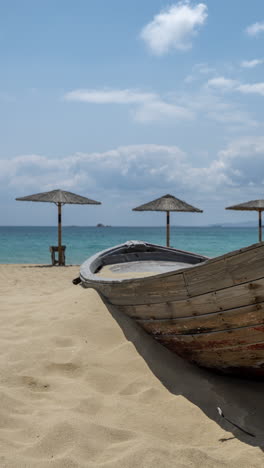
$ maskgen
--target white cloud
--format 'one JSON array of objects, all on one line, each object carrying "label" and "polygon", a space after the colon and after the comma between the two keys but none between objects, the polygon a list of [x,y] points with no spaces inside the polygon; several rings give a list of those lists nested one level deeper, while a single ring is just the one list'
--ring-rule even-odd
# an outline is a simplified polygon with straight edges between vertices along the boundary
[{"label": "white cloud", "polygon": [[193,113],[189,110],[172,102],[168,102],[156,93],[148,93],[137,90],[126,89],[122,90],[112,90],[108,89],[100,90],[89,90],[81,89],[79,90],[74,90],[65,94],[64,99],[68,101],[76,101],[95,104],[112,104],[135,105],[136,107],[133,113],[135,119],[140,122],[148,122],[172,118],[178,120],[188,120],[193,118]]},{"label": "white cloud", "polygon": [[162,120],[165,118],[170,118],[174,119],[178,121],[185,120],[190,120],[194,118],[194,113],[190,110],[182,106],[179,106],[156,99],[152,101],[145,103],[143,106],[139,107],[135,113],[135,117],[137,121],[144,122],[148,122]]},{"label": "white cloud", "polygon": [[258,198],[263,198],[264,184],[264,160],[263,156],[264,152],[264,137],[243,137],[230,143],[225,150],[220,151],[218,156],[224,170],[224,172],[229,174],[233,184],[236,186],[248,188],[250,187],[258,193]]},{"label": "white cloud", "polygon": [[193,70],[197,71],[199,73],[205,75],[203,74],[207,74],[214,73],[215,72],[215,68],[212,67],[205,63],[198,63],[200,64],[196,64],[193,68]]},{"label": "white cloud", "polygon": [[[220,123],[228,125],[228,130],[232,131],[235,130],[243,130],[243,127],[258,127],[259,123],[255,120],[251,118],[247,112],[240,109],[232,108],[230,105],[229,108],[223,111],[216,110],[212,110],[208,111],[208,117]],[[229,125],[232,124],[232,127]]]},{"label": "white cloud", "polygon": [[217,88],[223,91],[234,91],[239,92],[245,94],[258,94],[262,96],[264,96],[264,82],[252,83],[253,84],[247,83],[243,84],[236,80],[228,79],[224,77],[219,77],[210,80],[206,83],[208,87]]},{"label": "white cloud", "polygon": [[180,184],[181,173],[186,164],[184,152],[175,146],[166,146],[150,144],[144,145],[135,145],[120,147],[106,152],[85,154],[79,153],[61,158],[52,158],[36,155],[19,156],[9,160],[0,160],[0,179],[2,189],[10,187],[13,193],[15,186],[18,197],[20,192],[50,190],[53,186],[86,192],[88,188],[97,191],[99,190],[113,192],[117,191],[142,190],[151,185],[156,187],[163,186],[169,181],[172,173],[176,174]]},{"label": "white cloud", "polygon": [[218,77],[208,80],[207,84],[209,87],[220,88],[224,90],[228,90],[233,89],[237,86],[238,82],[235,80],[226,78],[221,76],[222,77]]},{"label": "white cloud", "polygon": [[264,60],[262,59],[254,59],[249,61],[245,60],[241,62],[241,67],[246,68],[252,68],[256,67],[256,66],[264,63]]},{"label": "white cloud", "polygon": [[[233,194],[241,192],[244,199],[257,193],[257,198],[263,197],[264,185],[264,160],[263,156],[264,152],[264,137],[243,137],[230,142],[225,149],[218,152],[216,159],[211,162],[207,167],[196,169],[198,176],[202,178],[203,183],[207,188],[208,192],[215,192],[220,194],[223,199],[228,198]],[[206,192],[205,188],[200,187],[199,191]]]},{"label": "white cloud", "polygon": [[69,92],[64,96],[65,100],[72,101],[77,101],[90,103],[103,104],[111,104],[109,103],[121,104],[142,103],[156,99],[158,95],[151,93],[145,93],[140,91],[128,89],[119,90],[115,90],[107,89],[101,90],[77,89]]},{"label": "white cloud", "polygon": [[243,84],[238,87],[237,90],[245,94],[258,94],[262,96],[264,96],[264,82],[259,82],[261,83],[247,84]]},{"label": "white cloud", "polygon": [[264,32],[264,22],[257,22],[247,27],[245,31],[250,36],[256,36],[261,33]]},{"label": "white cloud", "polygon": [[0,159],[0,172],[1,188],[5,193],[9,192],[17,196],[51,189],[58,187],[86,194],[93,194],[94,198],[103,199],[106,193],[108,198],[117,197],[124,199],[132,193],[144,193],[156,190],[161,193],[174,192],[176,186],[179,193],[199,194],[200,199],[206,200],[208,196],[221,198],[230,197],[234,190],[243,190],[244,198],[255,191],[259,198],[264,188],[264,137],[244,137],[232,142],[204,167],[191,162],[187,154],[178,147],[152,144],[124,146],[101,153],[91,153],[87,154],[79,153],[59,159],[52,159],[45,156],[31,155],[17,157],[7,161]]},{"label": "white cloud", "polygon": [[244,110],[238,103],[234,102],[230,99],[226,99],[222,94],[217,94],[218,88],[210,88],[206,85],[201,91],[195,94],[183,96],[183,105],[189,105],[190,110],[197,115],[200,120],[212,120],[227,126],[228,131],[246,130],[244,129],[250,127],[250,128],[259,126],[259,123],[253,119],[249,112]]},{"label": "white cloud", "polygon": [[[170,121],[179,123],[204,118],[228,125],[228,131],[240,130],[243,127],[256,127],[260,124],[251,117],[249,112],[245,110],[236,102],[232,103],[231,99],[225,99],[225,93],[229,92],[251,93],[261,93],[261,88],[260,84],[251,85],[243,84],[236,80],[227,78],[223,76],[218,76],[208,80],[206,84],[200,90],[187,92],[173,93],[162,96],[155,92],[147,92],[136,89],[79,89],[71,91],[65,94],[64,98],[66,101],[81,102],[89,104],[106,105],[119,105],[128,106],[131,115],[134,120],[140,123],[166,122]],[[204,75],[215,71],[206,64],[198,64],[193,68],[197,69],[197,73]]]},{"label": "white cloud", "polygon": [[184,80],[185,83],[191,83],[205,75],[214,74],[215,74],[216,69],[211,67],[206,63],[199,63],[197,64],[196,64],[192,67],[192,71]]},{"label": "white cloud", "polygon": [[203,3],[192,6],[187,2],[179,2],[179,4],[173,5],[157,14],[152,21],[145,26],[142,30],[140,36],[146,43],[152,52],[157,55],[163,55],[173,49],[184,50],[189,50],[192,46],[192,38],[197,32],[197,28],[205,23],[207,16],[207,6]]}]

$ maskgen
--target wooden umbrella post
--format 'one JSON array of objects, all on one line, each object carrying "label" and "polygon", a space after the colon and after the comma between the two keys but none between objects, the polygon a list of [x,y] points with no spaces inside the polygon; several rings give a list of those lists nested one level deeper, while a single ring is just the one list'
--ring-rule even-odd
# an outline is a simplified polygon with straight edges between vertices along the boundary
[{"label": "wooden umbrella post", "polygon": [[259,210],[259,242],[262,242],[262,212],[263,211]]},{"label": "wooden umbrella post", "polygon": [[166,227],[166,246],[169,247],[170,247],[170,213],[168,210],[166,213],[166,220],[167,218]]},{"label": "wooden umbrella post", "polygon": [[59,265],[63,265],[62,252],[62,233],[61,216],[61,206],[62,206],[60,202],[58,204],[58,255]]}]

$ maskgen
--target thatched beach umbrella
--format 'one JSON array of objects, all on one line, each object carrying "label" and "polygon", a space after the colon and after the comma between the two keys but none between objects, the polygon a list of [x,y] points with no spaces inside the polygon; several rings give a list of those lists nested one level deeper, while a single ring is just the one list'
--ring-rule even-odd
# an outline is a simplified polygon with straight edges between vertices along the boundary
[{"label": "thatched beach umbrella", "polygon": [[252,211],[258,211],[259,215],[259,242],[263,241],[262,240],[262,211],[264,211],[264,200],[260,199],[259,200],[255,200],[228,207],[226,207],[226,209],[231,210]]},{"label": "thatched beach umbrella", "polygon": [[95,201],[85,197],[69,192],[58,189],[53,191],[40,193],[18,198],[15,200],[21,201],[44,202],[55,203],[58,207],[58,249],[59,265],[63,265],[62,254],[62,223],[61,225],[62,206],[65,204],[82,204],[80,205],[89,204],[101,204],[101,202]]},{"label": "thatched beach umbrella", "polygon": [[183,201],[169,194],[142,205],[133,209],[133,211],[166,211],[166,244],[168,248],[170,245],[170,211],[185,212],[197,212],[201,213],[203,211],[190,205]]}]

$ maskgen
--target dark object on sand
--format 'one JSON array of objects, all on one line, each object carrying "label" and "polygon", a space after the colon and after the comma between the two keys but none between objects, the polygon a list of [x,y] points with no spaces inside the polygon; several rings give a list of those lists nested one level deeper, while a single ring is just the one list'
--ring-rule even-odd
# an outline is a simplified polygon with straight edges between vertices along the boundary
[{"label": "dark object on sand", "polygon": [[217,407],[217,410],[220,416],[222,417],[229,423],[240,430],[241,431],[248,435],[252,437],[255,437],[255,435],[249,432],[242,428],[238,425],[229,420],[224,414],[220,407]]},{"label": "dark object on sand", "polygon": [[162,211],[166,212],[166,246],[169,247],[170,245],[170,211],[185,212],[197,212],[202,213],[203,211],[190,205],[183,201],[169,194],[166,195],[150,202],[137,207],[132,210],[135,211]]},{"label": "dark object on sand", "polygon": [[228,210],[251,211],[258,211],[259,215],[259,242],[262,242],[262,211],[264,211],[264,200],[260,199],[259,200],[255,200],[228,207],[225,208]]},{"label": "dark object on sand", "polygon": [[[82,204],[80,205],[89,204],[95,204],[97,205],[101,203],[79,195],[69,192],[58,189],[53,191],[40,193],[27,196],[23,197],[16,198],[17,201],[47,202],[51,203],[55,203],[58,207],[58,262],[56,262],[60,265],[65,265],[64,257],[64,253],[62,247],[62,227],[61,223],[62,209],[63,204]],[[52,254],[55,252],[54,247],[51,252]],[[54,263],[52,259],[52,264],[55,264],[55,257],[54,258]]]},{"label": "dark object on sand", "polygon": [[137,241],[131,241],[101,252],[89,259],[80,266],[80,277],[82,286],[86,288],[95,288],[106,302],[119,311],[131,317],[159,342],[180,356],[200,366],[213,369],[218,372],[243,376],[249,378],[264,378],[264,244],[257,244],[211,259],[197,254]]}]

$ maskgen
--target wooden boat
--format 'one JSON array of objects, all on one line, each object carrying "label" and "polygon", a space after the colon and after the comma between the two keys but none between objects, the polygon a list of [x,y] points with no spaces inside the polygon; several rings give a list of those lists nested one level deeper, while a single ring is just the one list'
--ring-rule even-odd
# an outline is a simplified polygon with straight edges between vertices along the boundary
[{"label": "wooden boat", "polygon": [[247,377],[264,377],[264,243],[260,243],[211,259],[197,254],[137,241],[129,242],[101,252],[87,260],[81,265],[79,282],[86,288],[94,288],[103,297],[104,301],[132,318],[137,322],[160,343],[184,358],[201,366],[225,373],[237,374]]}]

